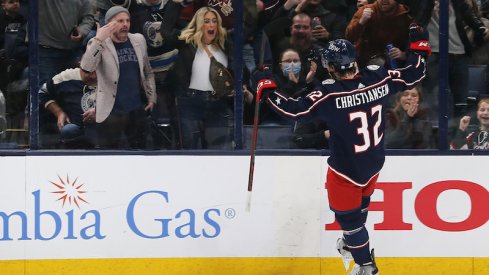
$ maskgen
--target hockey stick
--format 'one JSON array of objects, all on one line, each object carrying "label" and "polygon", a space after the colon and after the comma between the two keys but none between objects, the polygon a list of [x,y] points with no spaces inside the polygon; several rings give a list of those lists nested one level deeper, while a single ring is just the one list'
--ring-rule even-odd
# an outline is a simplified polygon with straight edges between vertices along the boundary
[{"label": "hockey stick", "polygon": [[259,111],[260,109],[260,99],[262,90],[258,89],[256,96],[254,118],[252,135],[250,155],[249,176],[248,182],[246,206],[246,211],[250,213],[251,203],[251,198],[253,183],[255,156],[256,147],[258,132]]},{"label": "hockey stick", "polygon": [[[258,133],[259,112],[260,108],[260,101],[262,89],[258,88],[256,96],[254,118],[252,136],[250,156],[249,175],[247,192],[246,209],[247,212],[250,212],[251,204],[251,198],[253,183],[254,167],[256,146]],[[267,45],[268,39],[267,34],[262,30],[262,39],[260,47],[259,57],[259,61],[258,63],[259,67],[265,70],[264,66],[265,46]]]}]

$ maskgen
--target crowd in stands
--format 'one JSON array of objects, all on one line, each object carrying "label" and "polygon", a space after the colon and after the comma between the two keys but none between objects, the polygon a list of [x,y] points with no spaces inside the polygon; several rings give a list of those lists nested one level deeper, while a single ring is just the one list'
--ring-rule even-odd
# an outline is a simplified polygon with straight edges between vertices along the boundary
[{"label": "crowd in stands", "polygon": [[1,130],[0,141],[1,147],[8,148],[14,147],[12,140],[16,140],[20,147],[28,147],[27,132],[25,122],[26,113],[25,109],[29,93],[28,78],[28,48],[25,41],[26,35],[28,8],[28,1],[10,0],[1,0],[0,21],[0,92],[5,100],[5,105],[1,108],[6,111],[3,117],[3,126]]},{"label": "crowd in stands", "polygon": [[[436,149],[439,111],[439,66],[440,58],[439,27],[440,8],[437,0],[243,0],[243,30],[242,60],[234,60],[234,46],[236,2],[227,0],[38,0],[39,112],[39,141],[41,149],[234,149],[235,110],[243,110],[244,125],[252,125],[255,105],[256,82],[265,77],[273,78],[283,93],[293,97],[303,96],[311,92],[315,85],[333,78],[320,55],[330,41],[341,38],[348,39],[356,47],[358,66],[384,66],[389,69],[403,68],[408,52],[408,26],[414,21],[422,25],[429,33],[433,53],[427,60],[427,76],[421,85],[392,97],[391,109],[387,111],[386,147],[390,149]],[[489,0],[448,0],[448,96],[449,138],[453,149],[465,148],[488,149],[479,141],[488,137],[486,118],[488,110],[484,94],[489,93]],[[0,144],[14,144],[18,147],[27,146],[26,133],[29,110],[28,61],[28,0],[1,0],[0,23],[0,89],[5,99],[5,126],[1,129]],[[297,125],[282,119],[263,105],[260,111],[260,128],[286,128],[289,142],[283,148],[328,149],[329,130],[325,123],[318,121]],[[234,95],[217,96],[209,73],[212,59],[216,60],[234,74],[243,76],[243,106],[236,109]],[[470,73],[473,66],[483,67],[482,87],[471,91]],[[232,72],[237,61],[243,64],[243,72]],[[477,134],[479,145],[471,144]]]}]

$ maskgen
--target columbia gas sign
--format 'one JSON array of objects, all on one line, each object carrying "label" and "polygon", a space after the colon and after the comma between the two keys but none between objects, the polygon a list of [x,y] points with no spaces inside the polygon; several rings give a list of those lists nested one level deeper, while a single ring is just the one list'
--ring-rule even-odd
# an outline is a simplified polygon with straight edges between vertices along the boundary
[{"label": "columbia gas sign", "polygon": [[[73,240],[80,239],[86,240],[95,239],[101,240],[106,238],[108,232],[103,232],[105,218],[100,211],[93,209],[85,211],[80,209],[79,204],[87,201],[81,197],[79,190],[74,190],[75,194],[71,195],[65,194],[57,200],[63,200],[63,206],[66,202],[76,205],[78,209],[72,209],[65,212],[49,210],[43,206],[40,189],[31,193],[35,208],[29,213],[19,210],[9,213],[0,211],[0,221],[3,225],[3,231],[0,237],[0,241],[7,241],[20,240],[24,241],[33,240],[49,241],[55,239]],[[141,204],[150,197],[156,195],[160,197],[160,209],[169,208],[169,193],[158,190],[151,190],[140,193],[130,200],[126,213],[126,219],[127,225],[131,232],[142,238],[153,239],[173,237],[180,238],[215,238],[220,234],[221,228],[218,221],[221,215],[221,210],[217,208],[211,208],[200,211],[189,208],[180,210],[167,216],[153,217],[154,221],[160,230],[156,234],[146,232],[143,226],[137,222],[138,219],[136,205]],[[71,187],[77,189],[68,182],[62,182],[60,186],[63,189]],[[146,216],[151,216],[148,212]]]},{"label": "columbia gas sign", "polygon": [[[5,196],[5,200],[0,201],[0,253],[9,259],[78,258],[187,257],[268,256],[272,255],[300,256],[304,253],[318,255],[320,239],[305,241],[294,232],[317,232],[319,226],[319,204],[320,190],[316,189],[320,171],[315,168],[307,182],[311,185],[301,190],[294,190],[283,184],[283,175],[276,178],[257,172],[267,183],[257,187],[257,193],[253,198],[252,213],[245,213],[247,174],[246,164],[249,160],[239,157],[159,157],[129,156],[91,157],[28,157],[25,184],[10,185],[6,182],[4,190],[17,190],[16,196]],[[291,163],[279,161],[273,164],[280,170],[291,170]],[[318,159],[303,158],[301,162],[318,163]],[[296,181],[305,177],[295,176],[286,178]],[[317,209],[298,218],[307,209]],[[291,217],[300,222],[296,225],[290,224]],[[303,197],[316,198],[315,200],[301,201]],[[283,207],[295,210],[288,212],[282,212]],[[226,170],[216,169],[223,167],[230,167]]]}]

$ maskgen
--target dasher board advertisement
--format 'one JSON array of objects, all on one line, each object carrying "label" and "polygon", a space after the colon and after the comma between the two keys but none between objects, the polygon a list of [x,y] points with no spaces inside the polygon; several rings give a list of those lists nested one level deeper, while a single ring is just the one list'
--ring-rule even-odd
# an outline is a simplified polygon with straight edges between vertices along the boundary
[{"label": "dasher board advertisement", "polygon": [[[250,213],[245,211],[249,158],[245,156],[31,156],[0,158],[2,190],[0,194],[0,254],[2,260],[37,259],[143,258],[248,257],[306,257],[319,258],[338,257],[335,244],[341,233],[328,206],[324,181],[327,169],[327,156],[257,156],[255,163],[255,176]],[[371,244],[376,250],[376,257],[489,257],[487,233],[489,232],[487,204],[489,198],[487,173],[478,164],[489,161],[486,156],[412,156],[408,157],[388,157],[372,200],[367,226],[371,234]]]}]

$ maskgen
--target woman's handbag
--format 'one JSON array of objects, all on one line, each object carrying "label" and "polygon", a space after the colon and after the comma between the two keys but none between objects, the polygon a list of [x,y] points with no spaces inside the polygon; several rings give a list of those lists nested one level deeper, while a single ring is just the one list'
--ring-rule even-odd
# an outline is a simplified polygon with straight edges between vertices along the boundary
[{"label": "woman's handbag", "polygon": [[211,84],[214,90],[214,96],[218,98],[225,96],[234,96],[234,79],[232,75],[228,69],[222,64],[218,62],[206,46],[204,48],[208,55],[210,59],[210,71],[209,76]]}]

